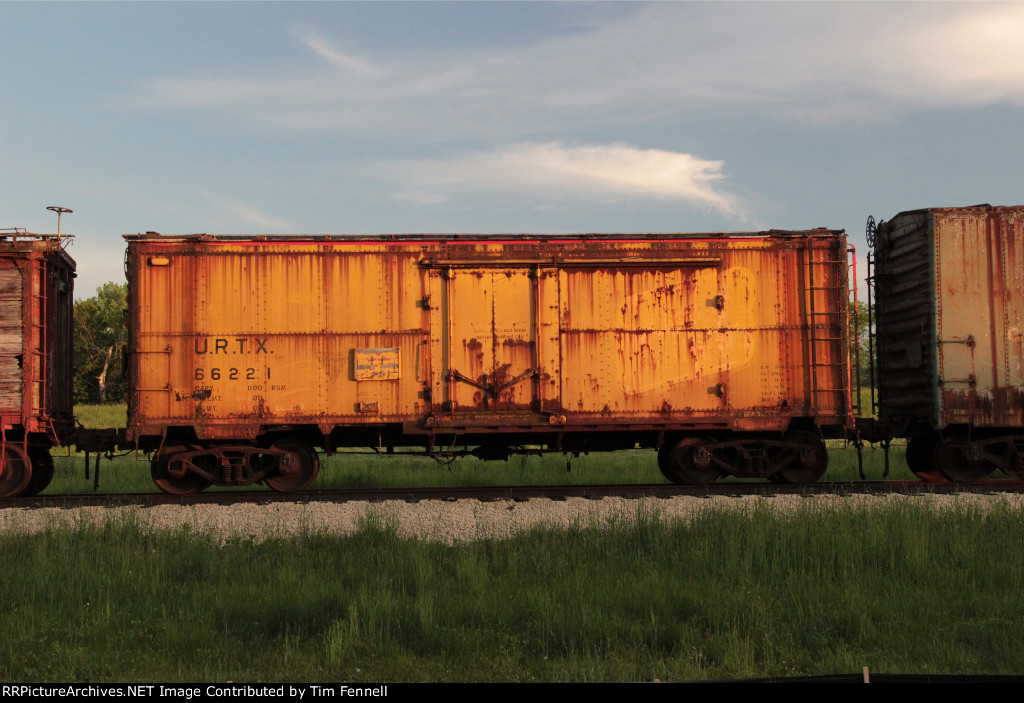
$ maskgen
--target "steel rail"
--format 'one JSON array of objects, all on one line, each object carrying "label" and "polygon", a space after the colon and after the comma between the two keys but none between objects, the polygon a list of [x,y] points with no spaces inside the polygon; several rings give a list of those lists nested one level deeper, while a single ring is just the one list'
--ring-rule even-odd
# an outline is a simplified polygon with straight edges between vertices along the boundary
[{"label": "steel rail", "polygon": [[564,500],[570,498],[602,499],[607,497],[638,498],[667,498],[678,497],[803,495],[807,497],[829,495],[899,494],[1014,493],[1024,492],[1024,480],[1000,479],[969,484],[925,483],[918,481],[872,481],[826,482],[803,486],[753,482],[735,482],[714,484],[709,486],[682,486],[670,484],[647,484],[457,487],[362,488],[312,490],[295,493],[280,493],[264,490],[213,490],[185,496],[178,496],[155,493],[65,494],[0,499],[0,508],[69,508],[91,506],[130,506],[147,507],[159,505],[228,505],[242,503],[267,504],[273,503],[358,502],[402,501],[406,502],[474,500],[487,502],[504,500],[525,501],[536,499]]}]

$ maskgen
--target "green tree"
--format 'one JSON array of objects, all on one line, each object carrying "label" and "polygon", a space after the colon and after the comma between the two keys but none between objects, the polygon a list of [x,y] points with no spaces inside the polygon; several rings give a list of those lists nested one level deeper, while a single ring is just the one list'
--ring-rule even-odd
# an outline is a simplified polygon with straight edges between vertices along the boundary
[{"label": "green tree", "polygon": [[96,297],[74,302],[74,351],[75,355],[74,398],[75,403],[112,403],[124,401],[126,385],[122,370],[122,360],[123,348],[127,341],[127,285],[109,282],[98,288]]},{"label": "green tree", "polygon": [[861,386],[867,389],[871,384],[870,369],[872,348],[869,342],[869,334],[871,330],[869,324],[869,306],[864,302],[859,302],[856,306],[851,301],[850,306],[851,340],[851,363],[854,376],[853,380],[855,385],[859,377]]}]

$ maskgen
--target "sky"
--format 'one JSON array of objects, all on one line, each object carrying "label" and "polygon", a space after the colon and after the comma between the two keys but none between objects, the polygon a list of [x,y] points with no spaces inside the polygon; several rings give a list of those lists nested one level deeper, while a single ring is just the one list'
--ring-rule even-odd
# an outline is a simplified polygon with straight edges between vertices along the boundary
[{"label": "sky", "polygon": [[299,234],[438,232],[711,232],[824,227],[847,230],[863,258],[865,221],[923,207],[1024,203],[1024,3],[726,3],[272,2],[114,3],[0,2],[0,97],[0,226],[54,233],[57,218],[46,206],[70,207],[61,229],[76,236],[68,251],[78,261],[77,298],[91,297],[104,281],[123,282],[124,233]]}]

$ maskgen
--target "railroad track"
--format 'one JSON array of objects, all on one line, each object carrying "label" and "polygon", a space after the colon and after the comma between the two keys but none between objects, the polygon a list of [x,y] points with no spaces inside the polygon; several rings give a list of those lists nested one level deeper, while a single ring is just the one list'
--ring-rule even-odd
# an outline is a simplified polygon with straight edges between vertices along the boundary
[{"label": "railroad track", "polygon": [[999,479],[969,484],[925,483],[918,481],[881,481],[823,482],[807,486],[785,485],[760,482],[737,482],[714,484],[710,486],[682,486],[670,484],[622,484],[557,486],[440,487],[322,489],[293,493],[280,493],[264,490],[213,490],[186,496],[176,496],[159,493],[81,494],[62,494],[0,500],[0,508],[24,508],[29,509],[49,507],[68,508],[91,506],[219,505],[246,503],[265,504],[273,503],[356,502],[404,501],[408,502],[474,500],[483,501],[584,498],[597,499],[608,497],[641,498],[646,497],[669,498],[677,496],[834,495],[899,493],[916,494],[991,493],[1024,493],[1024,481],[1013,479]]}]

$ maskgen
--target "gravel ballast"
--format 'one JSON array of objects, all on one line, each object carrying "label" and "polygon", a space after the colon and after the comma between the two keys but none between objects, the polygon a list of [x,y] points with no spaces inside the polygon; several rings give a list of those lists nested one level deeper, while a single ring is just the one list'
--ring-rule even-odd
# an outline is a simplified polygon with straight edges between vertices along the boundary
[{"label": "gravel ballast", "polygon": [[600,525],[645,514],[665,520],[688,520],[708,510],[749,510],[769,509],[784,514],[811,507],[825,510],[879,508],[910,505],[940,509],[989,509],[999,506],[1020,511],[1024,505],[1024,494],[994,495],[857,495],[853,496],[691,497],[628,499],[621,498],[512,501],[481,502],[476,500],[407,502],[401,501],[332,503],[328,502],[137,507],[21,508],[0,509],[0,531],[34,533],[47,528],[98,526],[109,522],[131,522],[145,528],[194,531],[218,536],[219,540],[240,539],[261,540],[307,533],[349,534],[370,521],[394,526],[399,535],[452,544],[477,539],[510,536],[537,526],[559,527]]}]

